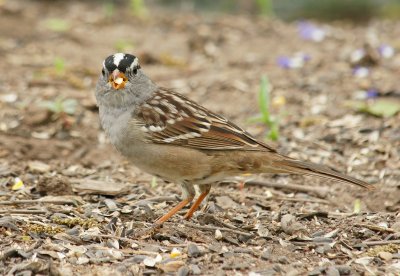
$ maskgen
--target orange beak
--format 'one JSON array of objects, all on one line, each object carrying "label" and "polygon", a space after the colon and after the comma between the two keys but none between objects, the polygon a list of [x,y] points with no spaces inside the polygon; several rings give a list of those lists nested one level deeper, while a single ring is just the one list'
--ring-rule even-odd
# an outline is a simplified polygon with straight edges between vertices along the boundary
[{"label": "orange beak", "polygon": [[126,83],[128,80],[124,73],[120,72],[117,70],[116,70],[110,75],[109,80],[109,82],[113,88],[117,90],[125,87]]}]

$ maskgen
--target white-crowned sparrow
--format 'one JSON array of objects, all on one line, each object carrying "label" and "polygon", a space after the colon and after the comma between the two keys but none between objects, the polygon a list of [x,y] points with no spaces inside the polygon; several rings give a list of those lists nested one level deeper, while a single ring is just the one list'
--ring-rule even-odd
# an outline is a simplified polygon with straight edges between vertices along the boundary
[{"label": "white-crowned sparrow", "polygon": [[318,176],[358,185],[370,189],[374,188],[368,183],[340,173],[322,165],[296,160],[278,153],[274,148],[257,140],[248,133],[223,117],[212,112],[177,93],[157,86],[145,75],[139,64],[138,58],[129,54],[117,53],[106,58],[103,63],[102,73],[96,86],[96,96],[102,126],[116,149],[130,160],[140,169],[161,178],[182,185],[183,201],[155,222],[160,225],[193,200],[195,194],[194,185],[199,185],[201,194],[188,211],[185,218],[190,218],[210,190],[211,185],[226,178],[246,173],[289,173]]}]

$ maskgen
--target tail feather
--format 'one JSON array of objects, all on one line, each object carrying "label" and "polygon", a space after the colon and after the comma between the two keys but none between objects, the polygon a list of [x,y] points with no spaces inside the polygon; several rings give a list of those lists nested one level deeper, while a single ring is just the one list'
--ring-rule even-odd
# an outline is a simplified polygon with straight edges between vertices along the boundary
[{"label": "tail feather", "polygon": [[374,190],[376,188],[371,184],[366,182],[344,174],[336,171],[328,167],[304,161],[286,159],[279,162],[281,168],[285,168],[289,173],[294,173],[306,175],[312,175],[324,178],[333,179],[339,181],[354,184],[366,188],[370,190]]}]

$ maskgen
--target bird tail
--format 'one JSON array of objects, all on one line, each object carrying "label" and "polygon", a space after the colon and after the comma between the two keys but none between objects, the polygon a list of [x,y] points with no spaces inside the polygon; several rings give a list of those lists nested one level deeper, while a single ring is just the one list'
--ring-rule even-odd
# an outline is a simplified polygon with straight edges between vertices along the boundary
[{"label": "bird tail", "polygon": [[376,188],[371,184],[366,182],[344,174],[336,171],[328,167],[309,162],[296,160],[292,159],[283,159],[285,160],[276,161],[280,168],[290,173],[318,176],[319,177],[326,178],[348,183],[354,184],[360,186],[369,190],[373,190]]}]

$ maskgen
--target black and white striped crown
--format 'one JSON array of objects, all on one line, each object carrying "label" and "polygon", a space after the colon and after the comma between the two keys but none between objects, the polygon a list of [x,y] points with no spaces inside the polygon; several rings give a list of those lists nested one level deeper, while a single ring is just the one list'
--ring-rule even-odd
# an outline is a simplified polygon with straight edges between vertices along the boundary
[{"label": "black and white striped crown", "polygon": [[133,55],[124,53],[118,53],[111,55],[104,60],[103,66],[106,68],[108,72],[112,72],[116,69],[117,69],[121,72],[125,73],[129,68],[132,70],[140,68],[139,61],[137,57]]}]

